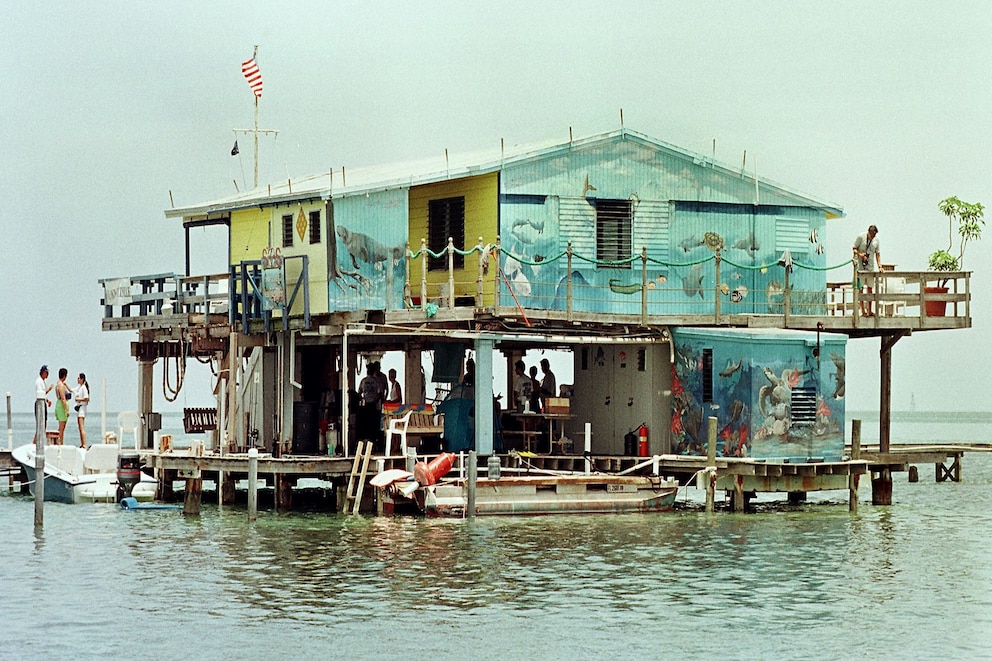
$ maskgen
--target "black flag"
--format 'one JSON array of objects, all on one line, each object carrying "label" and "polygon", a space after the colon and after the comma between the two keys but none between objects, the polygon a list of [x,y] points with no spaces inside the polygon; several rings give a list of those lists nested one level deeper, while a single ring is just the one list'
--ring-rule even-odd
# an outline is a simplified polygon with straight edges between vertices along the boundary
[{"label": "black flag", "polygon": [[233,147],[231,151],[231,155],[234,156],[239,154],[238,142],[236,140]]}]

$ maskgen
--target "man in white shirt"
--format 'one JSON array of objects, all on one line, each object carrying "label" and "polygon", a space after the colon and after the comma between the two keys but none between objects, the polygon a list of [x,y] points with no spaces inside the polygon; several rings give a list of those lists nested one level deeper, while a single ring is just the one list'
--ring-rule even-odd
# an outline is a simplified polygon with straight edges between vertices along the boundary
[{"label": "man in white shirt", "polygon": [[33,443],[37,444],[37,434],[39,430],[43,433],[47,426],[47,407],[51,405],[51,401],[47,399],[47,395],[53,387],[46,384],[46,380],[49,374],[47,365],[42,365],[39,371],[39,375],[35,381],[36,399],[35,405],[36,433]]},{"label": "man in white shirt", "polygon": [[[854,257],[858,266],[858,270],[874,272],[881,270],[880,246],[877,236],[878,230],[875,225],[870,225],[867,232],[856,237],[853,247]],[[864,298],[861,298],[861,315],[870,317],[874,315],[870,303],[866,307]],[[871,286],[866,286],[867,293],[871,295],[873,291]],[[861,287],[860,277],[857,285]]]}]

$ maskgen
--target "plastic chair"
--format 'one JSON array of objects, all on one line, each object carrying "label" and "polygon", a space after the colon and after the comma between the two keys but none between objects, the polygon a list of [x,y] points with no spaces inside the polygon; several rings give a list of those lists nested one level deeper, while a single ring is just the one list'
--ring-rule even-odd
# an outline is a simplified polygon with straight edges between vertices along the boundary
[{"label": "plastic chair", "polygon": [[133,431],[135,444],[134,447],[136,451],[140,449],[139,435],[141,424],[141,416],[136,412],[128,411],[118,413],[118,439],[119,443],[123,443],[124,431],[129,430]]},{"label": "plastic chair", "polygon": [[406,414],[399,418],[390,419],[386,434],[385,449],[385,457],[390,458],[393,436],[395,435],[400,437],[401,456],[405,457],[407,449],[407,429],[409,421],[413,411],[409,410]]}]

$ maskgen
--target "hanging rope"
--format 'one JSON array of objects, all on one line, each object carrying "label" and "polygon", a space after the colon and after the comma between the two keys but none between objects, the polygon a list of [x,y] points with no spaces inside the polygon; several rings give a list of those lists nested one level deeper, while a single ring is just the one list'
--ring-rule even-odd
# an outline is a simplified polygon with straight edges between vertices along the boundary
[{"label": "hanging rope", "polygon": [[181,390],[184,382],[186,366],[186,344],[184,338],[180,337],[179,344],[180,348],[179,355],[174,359],[176,366],[175,386],[169,382],[169,358],[165,357],[163,365],[163,395],[166,401],[170,403],[176,401]]}]

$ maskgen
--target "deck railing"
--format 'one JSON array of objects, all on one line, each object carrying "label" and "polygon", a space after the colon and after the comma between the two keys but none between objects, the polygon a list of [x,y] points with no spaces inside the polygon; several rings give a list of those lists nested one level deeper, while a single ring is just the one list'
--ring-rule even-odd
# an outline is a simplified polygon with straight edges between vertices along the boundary
[{"label": "deck railing", "polygon": [[229,296],[229,277],[227,273],[195,276],[183,276],[173,273],[102,279],[98,281],[104,288],[104,296],[101,300],[105,319],[174,315],[203,315],[204,323],[209,323],[212,315],[218,316],[218,321],[228,318]]},{"label": "deck railing", "polygon": [[[739,264],[728,258],[719,247],[702,259],[682,263],[651,258],[643,247],[639,254],[623,260],[597,260],[574,251],[571,243],[558,255],[531,259],[502,250],[499,244],[486,245],[481,240],[468,250],[458,250],[449,239],[446,249],[434,254],[422,239],[418,252],[407,251],[404,297],[409,308],[421,308],[430,316],[440,310],[461,307],[491,308],[502,314],[526,315],[531,310],[558,312],[567,321],[583,311],[636,317],[643,324],[665,318],[691,318],[693,322],[723,324],[736,315],[771,315],[784,318],[787,326],[790,317],[861,316],[861,303],[882,316],[924,320],[933,316],[970,318],[970,272],[858,272],[850,259],[833,266],[814,266],[786,255],[768,264]],[[797,278],[797,271],[842,271],[848,279],[812,285],[809,277]],[[478,260],[474,279],[465,279],[473,270],[453,267],[455,254]],[[447,258],[447,273],[429,276],[428,258]],[[594,269],[601,282],[592,283],[584,276]],[[564,261],[564,277],[561,268],[551,265]],[[411,284],[419,273],[419,288]],[[932,289],[945,283],[946,291]]]},{"label": "deck railing", "polygon": [[[906,319],[906,326],[933,328],[966,324],[971,317],[970,272],[893,271],[858,272],[849,261],[830,267],[816,267],[784,258],[769,264],[738,264],[725,257],[719,249],[700,261],[668,262],[651,258],[645,249],[629,259],[613,261],[595,260],[574,251],[570,243],[561,254],[533,260],[502,250],[499,243],[487,245],[481,240],[472,249],[458,250],[451,241],[441,254],[428,250],[423,241],[417,253],[407,250],[404,298],[407,309],[421,309],[429,316],[458,308],[488,309],[501,316],[525,316],[536,310],[549,317],[569,321],[591,313],[614,315],[625,323],[662,323],[719,324],[734,323],[736,315],[779,317],[788,327],[790,317],[821,318],[852,317],[855,324],[865,324],[863,309],[878,318]],[[309,280],[307,256],[285,257],[284,303],[266,303],[262,260],[245,261],[231,267],[230,273],[187,277],[169,273],[99,280],[106,290],[102,301],[105,319],[177,315],[203,315],[193,321],[208,324],[214,316],[225,316],[230,324],[240,324],[243,332],[251,332],[252,322],[260,319],[267,333],[276,318],[287,329],[290,317],[299,317],[307,329],[310,324]],[[795,282],[811,283],[810,277],[796,278],[796,270],[843,271],[845,278],[816,286],[797,287]],[[429,274],[428,257],[447,257],[446,271]],[[455,254],[464,256],[469,268],[455,268]],[[939,322],[934,317],[957,319]],[[560,260],[565,268],[552,266]]]}]

